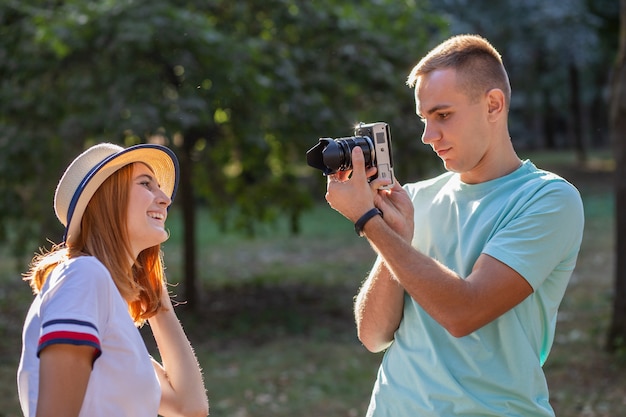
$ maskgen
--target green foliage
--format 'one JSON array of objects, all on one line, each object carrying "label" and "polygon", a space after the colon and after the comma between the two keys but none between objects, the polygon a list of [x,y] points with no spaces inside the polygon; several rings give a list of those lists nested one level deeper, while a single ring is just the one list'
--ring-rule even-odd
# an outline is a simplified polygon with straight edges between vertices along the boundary
[{"label": "green foliage", "polygon": [[423,50],[427,37],[440,29],[440,20],[429,12],[427,1],[399,2],[387,0],[361,4],[330,0],[308,1],[286,0],[229,1],[119,0],[92,2],[77,0],[23,2],[9,0],[0,4],[0,149],[0,226],[1,239],[45,236],[57,241],[62,232],[49,211],[53,188],[63,168],[82,148],[99,141],[110,141],[128,145],[149,140],[169,144],[189,168],[195,195],[210,206],[212,215],[221,221],[224,228],[237,227],[254,234],[258,223],[276,220],[284,212],[291,221],[291,230],[297,233],[299,214],[313,203],[308,178],[321,182],[320,174],[304,167],[304,152],[321,136],[343,136],[350,133],[354,122],[384,120],[394,125],[394,140],[399,144],[416,134],[404,122],[413,115],[411,93],[403,84],[406,73]]},{"label": "green foliage", "polygon": [[[236,223],[251,230],[249,219],[256,215],[265,220],[274,220],[279,212],[291,206],[292,230],[297,231],[297,214],[311,203],[310,192],[301,184],[305,151],[314,144],[319,136],[343,136],[349,133],[357,120],[380,118],[392,122],[406,115],[407,104],[396,100],[399,89],[407,94],[407,103],[411,102],[410,91],[402,85],[406,70],[410,65],[407,59],[414,47],[425,43],[428,14],[407,13],[411,8],[405,4],[387,1],[357,6],[329,0],[312,2],[282,1],[216,2],[214,12],[217,30],[234,38],[241,49],[230,61],[238,64],[235,72],[240,73],[224,106],[230,118],[220,129],[229,138],[210,149],[212,157],[197,167],[197,178],[203,178],[203,194],[212,209],[224,222],[232,205],[242,208]],[[306,177],[317,174],[321,181],[321,175],[307,171]],[[407,129],[398,128],[398,132],[406,135]]]},{"label": "green foliage", "polygon": [[[415,116],[412,91],[403,84],[408,71],[427,50],[452,32],[476,31],[488,37],[504,54],[514,86],[513,138],[535,143],[538,116],[562,124],[567,115],[564,62],[574,62],[582,67],[583,81],[594,78],[583,98],[584,105],[600,110],[603,75],[598,72],[610,53],[607,42],[615,13],[608,6],[599,11],[581,0],[565,5],[537,2],[504,2],[467,6],[463,0],[445,0],[436,6],[446,19],[435,13],[427,0],[381,0],[363,3],[332,0],[179,1],[175,0],[31,1],[7,0],[0,7],[0,238],[15,243],[16,254],[22,252],[29,238],[59,240],[62,232],[50,209],[54,187],[62,171],[73,156],[92,143],[105,140],[127,145],[154,140],[172,146],[181,159],[193,191],[184,204],[203,203],[224,230],[240,229],[253,236],[262,223],[275,222],[280,216],[290,219],[292,232],[298,232],[300,214],[323,196],[323,176],[304,164],[304,154],[321,136],[348,136],[356,122],[381,120],[390,123],[393,136],[396,172],[401,182],[417,179],[427,172],[433,159],[419,140],[420,126]],[[510,24],[493,26],[493,21],[514,21]],[[586,112],[591,118],[598,110]]]}]

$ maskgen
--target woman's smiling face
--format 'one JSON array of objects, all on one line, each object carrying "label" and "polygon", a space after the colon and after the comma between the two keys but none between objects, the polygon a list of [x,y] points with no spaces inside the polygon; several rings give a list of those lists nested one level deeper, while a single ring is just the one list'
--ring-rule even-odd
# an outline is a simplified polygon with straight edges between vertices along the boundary
[{"label": "woman's smiling face", "polygon": [[167,240],[169,234],[165,228],[165,221],[167,217],[167,209],[171,203],[171,199],[161,190],[151,169],[143,163],[133,163],[132,178],[129,193],[128,213],[127,218],[128,235],[135,259],[140,252],[147,248],[160,244]]}]

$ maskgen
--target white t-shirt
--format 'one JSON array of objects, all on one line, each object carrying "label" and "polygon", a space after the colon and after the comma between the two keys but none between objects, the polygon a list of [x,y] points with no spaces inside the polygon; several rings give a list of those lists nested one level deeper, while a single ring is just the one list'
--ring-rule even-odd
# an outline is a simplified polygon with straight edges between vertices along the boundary
[{"label": "white t-shirt", "polygon": [[95,257],[83,256],[60,264],[52,271],[41,291],[35,298],[30,308],[24,325],[22,353],[17,375],[19,400],[25,417],[34,416],[36,412],[39,380],[39,351],[52,344],[68,344],[93,346],[96,350],[94,362],[80,414],[85,417],[113,416],[154,417],[158,415],[161,393],[160,385],[149,354],[139,332],[128,313],[128,306],[116,287],[108,270]]}]

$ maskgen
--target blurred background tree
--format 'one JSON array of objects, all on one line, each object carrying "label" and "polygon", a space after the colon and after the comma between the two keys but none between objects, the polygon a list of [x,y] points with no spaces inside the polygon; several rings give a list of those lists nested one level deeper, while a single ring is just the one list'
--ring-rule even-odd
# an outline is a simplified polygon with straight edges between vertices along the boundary
[{"label": "blurred background tree", "polygon": [[323,177],[304,164],[304,153],[322,136],[348,136],[357,121],[385,121],[391,124],[396,173],[401,182],[417,180],[439,165],[420,141],[421,126],[414,112],[413,92],[403,84],[410,69],[429,49],[451,34],[473,32],[487,37],[502,52],[514,87],[510,129],[517,148],[574,148],[583,164],[587,147],[608,146],[607,98],[610,69],[615,56],[618,13],[616,2],[608,0],[527,1],[407,0],[380,0],[369,2],[330,0],[253,0],[232,2],[220,0],[110,0],[90,3],[82,0],[6,0],[0,4],[0,239],[21,257],[46,239],[58,242],[63,233],[50,208],[54,189],[64,167],[84,148],[99,141],[112,141],[126,146],[142,142],[160,142],[173,148],[181,161],[182,175],[177,204],[184,218],[184,296],[193,306],[196,292],[196,208],[204,204],[223,230],[243,230],[252,237],[259,224],[271,223],[279,217],[289,217],[292,233],[298,233],[298,216],[323,198]]},{"label": "blurred background tree", "polygon": [[541,0],[507,1],[496,4],[488,1],[442,0],[442,7],[449,16],[454,33],[478,33],[491,40],[502,54],[510,76],[513,92],[511,108],[511,135],[517,146],[535,149],[575,149],[580,162],[584,163],[587,148],[609,145],[607,100],[611,67],[617,47],[618,5],[614,0],[569,0],[557,2],[546,2]]},{"label": "blurred background tree", "polygon": [[616,249],[617,253],[615,267],[615,291],[613,297],[613,308],[607,340],[607,347],[609,351],[620,353],[624,356],[626,345],[626,257],[622,255],[626,252],[626,0],[620,0],[620,12],[619,51],[615,61],[612,82],[610,106],[610,122],[615,161],[616,165],[614,181],[616,223],[615,232]]}]

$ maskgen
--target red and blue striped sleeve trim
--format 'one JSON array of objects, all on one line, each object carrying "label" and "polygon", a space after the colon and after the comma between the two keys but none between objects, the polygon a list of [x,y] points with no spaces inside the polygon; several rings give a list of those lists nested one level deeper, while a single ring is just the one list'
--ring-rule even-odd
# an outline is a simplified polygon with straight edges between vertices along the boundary
[{"label": "red and blue striped sleeve trim", "polygon": [[97,327],[89,322],[72,319],[57,319],[46,322],[42,325],[42,329],[48,328],[47,331],[44,331],[39,340],[37,353],[37,357],[45,347],[55,344],[68,344],[82,346],[90,346],[95,349],[94,356],[94,360],[98,358],[101,354],[101,347]]},{"label": "red and blue striped sleeve trim", "polygon": [[98,331],[97,327],[91,322],[74,319],[53,319],[55,320],[50,320],[42,324],[42,329],[50,326],[61,324],[62,325],[70,325],[85,326],[90,327],[95,330]]}]

